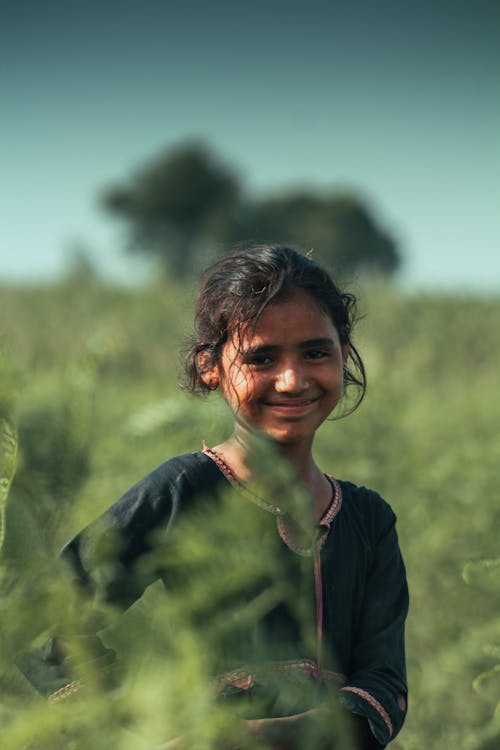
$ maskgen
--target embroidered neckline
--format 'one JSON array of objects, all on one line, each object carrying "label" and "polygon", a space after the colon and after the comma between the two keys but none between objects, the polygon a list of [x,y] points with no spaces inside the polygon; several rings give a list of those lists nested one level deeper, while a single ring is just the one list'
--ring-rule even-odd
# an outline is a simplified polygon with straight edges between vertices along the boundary
[{"label": "embroidered neckline", "polygon": [[286,511],[255,494],[238,478],[222,456],[206,445],[203,440],[203,453],[213,460],[230,483],[235,486],[252,502],[276,517],[278,533],[284,542],[292,551],[304,556],[312,556],[314,548],[321,549],[329,533],[332,521],[338,513],[342,504],[342,492],[338,482],[331,474],[324,474],[332,486],[332,496],[328,506],[322,515],[316,527],[317,531],[311,545],[307,546],[300,545],[290,538],[289,532],[291,527],[295,527],[298,536],[300,536],[299,527],[294,518]]},{"label": "embroidered neckline", "polygon": [[[342,502],[342,494],[340,485],[333,476],[324,474],[332,486],[332,496],[329,504],[321,517],[309,546],[299,546],[298,540],[308,535],[290,514],[273,505],[252,493],[236,476],[223,457],[203,442],[203,451],[210,459],[214,461],[224,475],[242,494],[260,507],[275,515],[279,535],[288,548],[297,554],[315,558],[313,563],[316,607],[317,641],[317,662],[318,675],[322,673],[323,612],[323,587],[321,567],[321,550],[324,543],[329,534],[333,520],[340,510]],[[248,687],[251,683],[251,675],[243,675],[243,683]],[[289,534],[294,528],[296,533],[296,539],[291,539]]]}]

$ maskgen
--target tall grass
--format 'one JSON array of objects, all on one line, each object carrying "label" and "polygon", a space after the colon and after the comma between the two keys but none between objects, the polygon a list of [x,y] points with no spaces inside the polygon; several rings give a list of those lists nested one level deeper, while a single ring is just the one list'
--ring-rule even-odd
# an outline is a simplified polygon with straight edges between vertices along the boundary
[{"label": "tall grass", "polygon": [[[213,707],[207,679],[214,664],[199,658],[198,630],[185,621],[189,607],[173,603],[154,585],[131,611],[119,618],[105,608],[103,615],[114,648],[128,654],[120,679],[82,666],[81,679],[90,686],[85,696],[48,707],[14,666],[14,654],[34,636],[46,637],[55,618],[72,633],[85,607],[60,574],[46,574],[60,546],[150,469],[172,455],[200,449],[202,439],[214,444],[230,430],[230,418],[218,399],[197,400],[180,392],[178,351],[190,327],[191,289],[163,285],[132,291],[75,283],[43,288],[5,288],[1,290],[2,390],[0,401],[3,428],[2,467],[2,608],[0,673],[2,742],[3,748],[141,748],[189,728],[201,749],[231,730],[231,716]],[[410,750],[439,747],[461,750],[491,750],[500,746],[498,661],[500,645],[499,580],[497,560],[499,523],[498,478],[500,403],[498,396],[500,299],[431,295],[404,295],[388,287],[368,284],[362,291],[362,307],[367,315],[359,324],[358,345],[365,356],[369,379],[368,396],[358,411],[344,420],[327,422],[318,433],[316,455],[321,467],[339,477],[376,488],[394,507],[408,571],[412,602],[408,628],[410,707],[407,722],[394,747]],[[14,424],[19,434],[15,478],[13,474]],[[216,614],[206,638],[217,632]],[[194,606],[201,606],[193,588]]]}]

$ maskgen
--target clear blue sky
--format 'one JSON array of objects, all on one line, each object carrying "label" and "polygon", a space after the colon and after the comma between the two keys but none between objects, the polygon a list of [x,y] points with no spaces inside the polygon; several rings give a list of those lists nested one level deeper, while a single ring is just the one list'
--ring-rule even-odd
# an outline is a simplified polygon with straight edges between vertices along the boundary
[{"label": "clear blue sky", "polygon": [[495,0],[341,0],[218,2],[177,3],[157,0],[11,0],[3,5],[0,37],[2,112],[0,279],[48,278],[63,271],[73,241],[89,246],[100,268],[119,277],[141,273],[139,262],[131,263],[119,248],[123,227],[96,206],[100,188],[126,178],[145,159],[191,135],[206,139],[220,156],[238,168],[249,191],[262,193],[300,184],[356,190],[368,201],[381,224],[399,239],[406,259],[401,281],[418,286],[500,291],[500,4]]}]

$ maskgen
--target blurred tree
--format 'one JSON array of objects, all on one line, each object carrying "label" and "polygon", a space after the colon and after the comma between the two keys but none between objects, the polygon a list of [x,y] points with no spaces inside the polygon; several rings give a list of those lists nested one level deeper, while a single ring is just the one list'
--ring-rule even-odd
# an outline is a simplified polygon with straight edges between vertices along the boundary
[{"label": "blurred tree", "polygon": [[196,271],[209,260],[217,246],[249,240],[280,242],[314,249],[318,259],[342,274],[360,270],[390,274],[398,268],[400,258],[394,240],[380,228],[366,206],[356,196],[345,194],[320,194],[306,189],[252,201],[245,198],[237,176],[214,157],[204,145],[196,142],[188,142],[167,151],[137,172],[128,184],[111,187],[102,195],[102,203],[107,210],[128,220],[130,226],[129,249],[157,255],[165,268],[177,276],[185,276]]},{"label": "blurred tree", "polygon": [[394,240],[379,227],[366,206],[354,195],[344,194],[331,194],[321,195],[303,190],[264,199],[249,206],[242,213],[238,230],[244,236],[250,236],[265,241],[277,241],[314,249],[316,259],[341,273],[351,273],[359,270],[382,273],[388,275],[396,271],[400,263],[400,257]]},{"label": "blurred tree", "polygon": [[185,276],[193,270],[204,243],[227,238],[234,211],[239,204],[240,196],[239,182],[234,173],[218,161],[204,145],[196,142],[188,142],[165,152],[138,171],[128,184],[111,187],[102,195],[102,202],[105,208],[129,221],[130,227],[129,245],[130,249],[158,256],[164,267],[178,276]]}]

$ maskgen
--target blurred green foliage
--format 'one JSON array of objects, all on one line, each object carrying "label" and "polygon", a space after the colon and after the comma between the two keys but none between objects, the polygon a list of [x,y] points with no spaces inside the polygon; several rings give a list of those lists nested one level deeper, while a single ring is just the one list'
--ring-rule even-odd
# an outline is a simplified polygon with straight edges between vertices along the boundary
[{"label": "blurred green foliage", "polygon": [[[179,392],[180,348],[191,325],[192,289],[160,283],[141,290],[126,291],[76,279],[53,287],[3,288],[0,302],[2,442],[0,446],[2,533],[6,530],[1,562],[0,715],[3,748],[8,750],[58,748],[149,748],[172,735],[188,731],[201,750],[234,731],[230,713],[213,707],[209,678],[215,661],[200,657],[193,611],[206,619],[203,635],[214,646],[225,623],[225,606],[209,607],[194,584],[183,599],[165,596],[156,584],[122,617],[103,607],[104,640],[126,657],[121,676],[104,675],[85,658],[86,644],[81,642],[80,678],[88,688],[73,698],[51,706],[39,697],[13,664],[13,655],[34,637],[46,638],[55,619],[67,634],[78,632],[86,605],[61,574],[46,574],[59,547],[154,466],[173,455],[200,449],[202,439],[213,445],[227,434],[232,422],[219,398],[196,399]],[[358,411],[344,420],[329,420],[318,433],[315,457],[326,472],[377,489],[396,510],[412,595],[408,632],[410,708],[406,725],[393,747],[403,750],[452,747],[458,750],[493,750],[500,746],[500,636],[498,540],[499,523],[498,476],[500,405],[498,395],[500,299],[421,294],[406,296],[384,285],[372,283],[361,289],[362,318],[356,341],[365,358],[369,380],[367,398]],[[203,562],[225,547],[220,541],[225,529],[213,526],[213,544],[198,550],[192,579],[210,575]],[[247,562],[230,559],[236,589],[250,569]],[[246,614],[251,618],[265,602],[260,600]],[[288,595],[270,587],[269,597]]]}]

